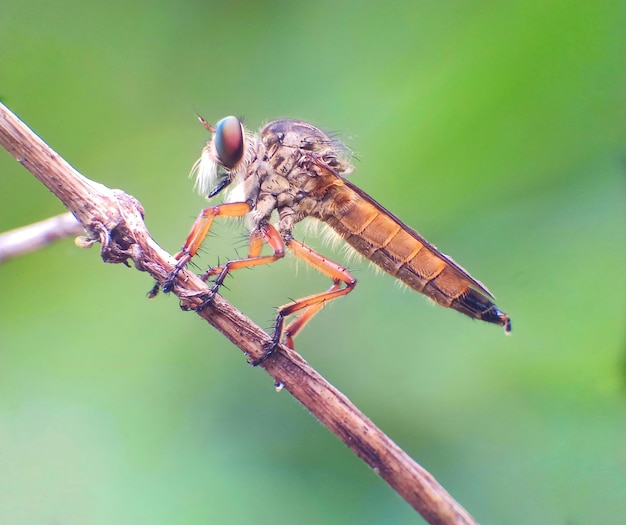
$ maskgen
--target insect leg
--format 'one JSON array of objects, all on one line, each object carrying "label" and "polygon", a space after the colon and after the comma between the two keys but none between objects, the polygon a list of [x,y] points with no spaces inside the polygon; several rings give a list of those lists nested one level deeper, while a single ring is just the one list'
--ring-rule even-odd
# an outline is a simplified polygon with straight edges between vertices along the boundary
[{"label": "insect leg", "polygon": [[[295,337],[311,318],[322,309],[326,302],[347,294],[356,286],[356,280],[347,269],[321,255],[302,243],[294,239],[289,239],[285,244],[293,253],[319,271],[332,279],[333,284],[327,291],[311,295],[282,306],[278,310],[275,326],[274,337],[274,347],[278,344],[284,336],[286,345],[293,349]],[[287,317],[301,311],[301,315],[284,328],[284,321]]]},{"label": "insect leg", "polygon": [[[178,274],[186,265],[197,252],[200,246],[206,237],[209,231],[213,221],[217,216],[236,217],[246,215],[250,210],[250,206],[244,202],[228,203],[204,209],[194,223],[182,249],[175,256],[177,262],[163,284],[163,291],[167,293],[172,289],[175,281]],[[148,294],[152,297],[156,295],[155,288],[158,290],[158,285]]]},{"label": "insect leg", "polygon": [[[285,345],[293,349],[294,347],[294,338],[311,319],[320,310],[324,307],[325,303],[328,299],[326,299],[309,306],[297,317],[282,330],[282,337],[284,337]],[[328,294],[340,289],[341,285],[341,280],[334,283],[324,294]],[[351,290],[347,289],[342,290],[344,294],[349,292]]]},{"label": "insect leg", "polygon": [[[207,304],[223,282],[229,272],[243,268],[248,268],[260,265],[272,263],[284,256],[284,244],[280,235],[272,225],[268,223],[261,226],[250,234],[249,249],[248,257],[229,261],[220,266],[210,268],[200,276],[203,281],[216,274],[217,276],[214,281],[214,285],[211,291],[211,297],[201,305],[200,309]],[[260,255],[264,241],[273,249],[273,254],[264,256]]]}]

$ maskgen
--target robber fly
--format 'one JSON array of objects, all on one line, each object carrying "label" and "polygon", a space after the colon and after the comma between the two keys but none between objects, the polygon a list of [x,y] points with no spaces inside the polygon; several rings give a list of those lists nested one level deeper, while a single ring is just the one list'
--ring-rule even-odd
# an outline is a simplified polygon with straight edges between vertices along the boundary
[{"label": "robber fly", "polygon": [[[312,317],[329,301],[347,294],[355,288],[356,280],[346,268],[326,258],[293,237],[294,225],[306,218],[314,218],[325,223],[359,253],[413,289],[424,294],[441,306],[452,308],[470,317],[499,325],[508,333],[512,329],[509,316],[497,308],[488,289],[460,266],[346,178],[353,170],[347,149],[340,143],[309,123],[297,120],[281,119],[267,123],[258,136],[247,132],[238,117],[230,116],[219,121],[214,127],[199,118],[212,135],[193,168],[199,193],[211,198],[229,186],[232,188],[224,203],[204,209],[195,222],[181,251],[176,254],[177,263],[163,285],[165,293],[172,289],[178,274],[197,252],[216,217],[248,217],[250,229],[248,256],[209,269],[200,276],[205,281],[213,277],[213,286],[200,308],[209,304],[230,271],[274,262],[284,256],[285,248],[333,280],[328,290],[299,299],[278,308],[273,339],[275,348],[281,341],[293,349],[295,337]],[[273,250],[272,255],[260,255],[265,242]],[[285,327],[285,319],[296,313],[300,314]],[[271,219],[276,210],[277,221],[272,224]]]}]

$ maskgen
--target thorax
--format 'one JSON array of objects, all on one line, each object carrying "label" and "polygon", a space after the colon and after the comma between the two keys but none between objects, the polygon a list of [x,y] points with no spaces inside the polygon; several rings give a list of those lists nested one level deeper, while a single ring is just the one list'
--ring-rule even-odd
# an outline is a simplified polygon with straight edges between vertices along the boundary
[{"label": "thorax", "polygon": [[308,123],[296,120],[281,119],[270,122],[262,130],[260,135],[252,140],[250,146],[253,149],[249,164],[244,171],[239,190],[235,190],[229,200],[245,200],[251,205],[250,226],[254,228],[269,220],[274,210],[278,211],[279,221],[277,226],[280,233],[284,235],[290,232],[294,224],[309,216],[320,219],[328,212],[327,208],[333,204],[329,194],[338,179],[338,174],[347,174],[353,169],[347,159],[347,150],[337,141],[332,140],[322,131]]}]

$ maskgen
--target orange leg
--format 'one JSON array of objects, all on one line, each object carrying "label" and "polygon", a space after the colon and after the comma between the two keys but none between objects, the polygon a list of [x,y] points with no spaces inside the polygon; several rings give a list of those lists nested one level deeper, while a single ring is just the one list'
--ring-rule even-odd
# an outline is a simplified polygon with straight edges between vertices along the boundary
[{"label": "orange leg", "polygon": [[[286,347],[294,349],[294,338],[313,316],[321,310],[326,302],[347,294],[356,286],[356,280],[347,269],[328,259],[297,240],[291,239],[285,243],[294,254],[333,280],[333,284],[327,291],[311,295],[282,306],[278,310],[275,326],[274,337],[274,346],[269,351],[266,357],[262,358],[260,362],[266,359],[280,342],[284,335]],[[284,329],[284,319],[300,311],[304,312]],[[341,283],[346,285],[342,288]]]},{"label": "orange leg", "polygon": [[[226,277],[231,271],[271,263],[283,257],[285,244],[297,256],[330,278],[334,282],[327,291],[311,295],[279,307],[274,330],[273,343],[265,356],[253,364],[259,364],[269,357],[283,338],[288,348],[294,348],[294,338],[319,310],[329,301],[347,294],[355,287],[356,281],[347,269],[321,255],[297,240],[290,238],[284,242],[281,236],[271,224],[264,224],[250,234],[248,257],[229,261],[224,264],[207,270],[201,277],[205,282],[212,276],[216,276],[211,292],[198,309],[202,309],[209,304]],[[164,292],[169,292],[173,287],[176,277],[196,253],[210,230],[213,220],[218,216],[233,217],[242,216],[250,212],[248,203],[228,203],[204,209],[195,222],[182,249],[175,256],[177,263],[163,285]],[[273,254],[262,256],[261,252],[264,242],[272,248]],[[302,313],[284,328],[284,319],[298,312]],[[158,291],[157,284],[150,293],[150,297],[154,297]]]},{"label": "orange leg", "polygon": [[[305,311],[285,327],[282,332],[282,336],[278,336],[280,340],[284,335],[285,345],[292,349],[294,348],[294,338],[311,319],[318,312],[324,307],[325,301],[329,300],[328,297],[315,304],[304,307]],[[316,295],[326,295],[340,289],[341,282],[337,280],[325,293]],[[344,288],[341,295],[346,294],[351,290],[347,288]],[[289,305],[284,305],[282,308],[286,306],[292,306],[291,302]],[[309,299],[312,297],[308,297],[300,300]],[[287,314],[282,317],[283,321]]]},{"label": "orange leg", "polygon": [[[271,224],[266,224],[261,226],[250,234],[249,249],[249,253],[247,258],[232,260],[220,266],[210,268],[200,276],[203,281],[207,281],[211,276],[216,275],[210,295],[198,309],[202,309],[210,302],[229,272],[243,268],[248,268],[273,262],[284,257],[284,244],[280,235]],[[273,254],[264,256],[260,255],[264,241],[273,249]]]},{"label": "orange leg", "polygon": [[[204,209],[195,221],[183,247],[175,256],[177,262],[172,271],[163,284],[163,291],[167,293],[172,289],[176,278],[178,274],[186,265],[197,252],[209,231],[213,221],[217,216],[234,217],[238,217],[247,214],[250,210],[250,206],[244,202],[237,203],[227,203]],[[153,298],[159,289],[157,284],[148,295]]]}]

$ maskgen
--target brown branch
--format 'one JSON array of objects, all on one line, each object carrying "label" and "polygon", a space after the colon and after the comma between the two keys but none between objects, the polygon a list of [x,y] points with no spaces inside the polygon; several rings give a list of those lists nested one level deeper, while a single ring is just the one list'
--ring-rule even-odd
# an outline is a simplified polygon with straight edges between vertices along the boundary
[{"label": "brown branch", "polygon": [[42,248],[59,239],[70,237],[74,237],[84,232],[82,224],[78,222],[74,216],[69,212],[56,216],[22,227],[2,233],[0,233],[0,264],[7,260]]},{"label": "brown branch", "polygon": [[[4,106],[0,104],[0,144],[59,198],[90,234],[102,244],[102,257],[105,262],[126,263],[130,258],[138,270],[148,272],[161,284],[173,267],[174,259],[151,238],[144,223],[142,207],[137,200],[119,190],[113,190],[84,177],[51,149]],[[261,365],[276,383],[288,391],[359,456],[431,524],[474,524],[474,520],[436,481],[432,476],[413,460],[380,430],[343,395],[314,370],[295,352],[281,345],[280,351],[273,354]],[[216,295],[215,302],[197,314],[222,333],[252,360],[261,358],[267,345],[271,343],[271,337],[221,297]],[[182,271],[173,290],[183,306],[192,307],[201,303],[200,296],[208,291],[207,286],[193,273]]]}]

